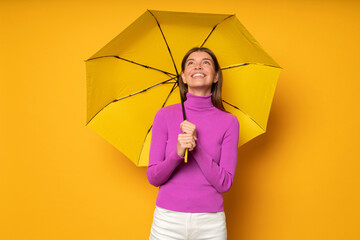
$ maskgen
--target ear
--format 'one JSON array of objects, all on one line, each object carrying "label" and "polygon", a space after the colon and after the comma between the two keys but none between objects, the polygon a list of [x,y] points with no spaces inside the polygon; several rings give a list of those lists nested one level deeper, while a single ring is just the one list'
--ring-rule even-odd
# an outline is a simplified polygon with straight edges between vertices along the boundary
[{"label": "ear", "polygon": [[182,79],[184,84],[187,84],[184,73],[182,71],[181,73],[181,77]]},{"label": "ear", "polygon": [[214,83],[218,82],[219,76],[219,71],[218,71],[215,76],[214,79],[213,83]]}]

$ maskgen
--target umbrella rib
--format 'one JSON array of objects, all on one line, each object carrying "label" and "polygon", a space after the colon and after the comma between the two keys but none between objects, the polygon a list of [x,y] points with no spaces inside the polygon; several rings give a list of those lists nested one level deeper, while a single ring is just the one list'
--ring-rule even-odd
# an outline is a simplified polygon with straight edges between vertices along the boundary
[{"label": "umbrella rib", "polygon": [[[147,132],[145,136],[145,138],[142,145],[139,156],[138,160],[137,165],[139,165],[141,157],[141,156],[144,146],[146,139],[152,128],[152,125],[151,125]],[[163,104],[162,107],[163,108],[168,100],[171,94],[175,89],[177,86],[177,82],[175,82],[175,83],[170,91]]]},{"label": "umbrella rib", "polygon": [[168,100],[171,94],[175,89],[178,85],[178,82],[176,82],[173,86],[169,93],[162,106],[163,107],[164,107]]},{"label": "umbrella rib", "polygon": [[[184,120],[188,119],[186,117],[186,113],[184,103],[184,101],[181,94],[180,93],[181,102],[183,117]],[[168,95],[168,96],[165,101],[163,105],[163,107],[166,103],[170,95],[175,89],[175,88],[179,86],[179,78],[176,83],[173,86],[171,90]]]},{"label": "umbrella rib", "polygon": [[142,64],[136,62],[120,57],[116,55],[106,55],[108,56],[103,56],[91,58],[85,61],[95,60],[96,59],[103,58],[112,57],[131,63],[144,67],[148,69],[150,69],[161,72],[167,75],[170,75],[175,76],[175,74],[167,72],[163,70],[158,69]]},{"label": "umbrella rib", "polygon": [[[165,42],[171,58],[177,75],[178,77],[179,75],[174,59],[169,46],[164,34],[161,27],[159,22],[158,21],[158,20],[153,13],[149,10],[148,10],[150,13],[154,18],[157,23],[157,24],[162,35]],[[186,120],[186,116],[184,104],[184,100],[181,94],[180,95],[181,102],[183,117],[183,119]]]},{"label": "umbrella rib", "polygon": [[200,47],[204,47],[203,46],[206,42],[210,36],[214,31],[219,24],[223,22],[227,19],[235,15],[230,15],[225,18],[220,22],[216,24],[208,35],[204,41],[201,45]]},{"label": "umbrella rib", "polygon": [[244,63],[242,64],[236,65],[223,68],[221,68],[221,70],[225,70],[238,67],[243,66],[250,65],[250,63]]},{"label": "umbrella rib", "polygon": [[174,66],[177,76],[178,74],[178,72],[174,59],[169,46],[164,34],[161,27],[159,22],[158,21],[158,20],[153,13],[149,10],[148,10],[150,13],[154,18],[157,23],[159,29],[161,33],[166,45],[168,50]]},{"label": "umbrella rib", "polygon": [[[148,90],[164,84],[174,84],[173,82],[169,82],[172,80],[176,78],[177,77],[173,77],[160,83],[154,85],[147,88],[131,94],[127,96],[117,99],[116,99],[112,101],[107,104],[102,108],[89,120],[87,124],[91,122],[94,117],[105,108],[112,103],[116,102],[120,100],[122,100],[129,97],[136,95],[140,93],[146,92]],[[175,83],[176,85],[176,82]]]},{"label": "umbrella rib", "polygon": [[[234,68],[244,66],[253,64],[258,65],[268,66],[277,68],[281,68],[281,67],[268,64],[252,63],[244,63],[242,64],[236,65],[223,68],[220,70],[225,70]],[[242,112],[243,114],[247,116],[255,123],[265,132],[265,130],[251,117],[242,110],[234,105],[224,100],[223,101],[223,102]]]},{"label": "umbrella rib", "polygon": [[225,70],[238,67],[249,65],[259,65],[273,67],[277,68],[281,68],[281,67],[269,64],[257,63],[242,63],[244,64],[240,64],[226,67],[222,68],[221,69],[221,70]]},{"label": "umbrella rib", "polygon": [[127,96],[117,99],[116,99],[111,102],[116,102],[120,100],[122,100],[129,97],[136,95],[140,93],[142,93],[148,90],[158,86],[161,85],[166,84],[172,84],[171,82],[169,83],[169,81],[170,81],[176,78],[177,77],[173,77],[165,81],[149,87],[145,89],[139,91],[131,94]]},{"label": "umbrella rib", "polygon": [[265,132],[265,131],[262,126],[261,126],[251,117],[242,110],[234,105],[224,100],[223,101],[223,102],[242,112],[242,113],[248,117],[255,123]]},{"label": "umbrella rib", "polygon": [[137,163],[137,167],[139,165],[140,161],[144,146],[146,139],[152,128],[152,124],[145,135],[145,138],[142,145],[138,159]]}]

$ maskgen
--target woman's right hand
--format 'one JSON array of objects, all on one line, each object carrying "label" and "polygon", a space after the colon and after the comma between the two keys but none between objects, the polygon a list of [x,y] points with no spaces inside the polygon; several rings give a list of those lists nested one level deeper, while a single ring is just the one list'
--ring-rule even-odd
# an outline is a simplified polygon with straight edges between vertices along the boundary
[{"label": "woman's right hand", "polygon": [[195,148],[196,144],[195,138],[192,134],[188,133],[178,134],[177,150],[177,154],[182,157],[184,157],[185,153],[185,150],[188,149],[191,151]]}]

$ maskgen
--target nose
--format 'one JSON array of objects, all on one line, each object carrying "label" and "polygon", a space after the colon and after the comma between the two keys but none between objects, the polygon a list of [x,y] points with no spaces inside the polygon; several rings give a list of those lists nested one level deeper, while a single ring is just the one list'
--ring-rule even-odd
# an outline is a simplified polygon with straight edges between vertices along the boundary
[{"label": "nose", "polygon": [[201,63],[196,63],[195,68],[196,69],[202,69]]}]

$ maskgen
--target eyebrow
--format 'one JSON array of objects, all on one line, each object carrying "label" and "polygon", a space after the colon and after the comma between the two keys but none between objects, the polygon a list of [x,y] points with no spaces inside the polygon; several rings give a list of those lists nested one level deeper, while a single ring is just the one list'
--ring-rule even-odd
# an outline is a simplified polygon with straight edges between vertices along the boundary
[{"label": "eyebrow", "polygon": [[[202,61],[205,60],[209,60],[213,62],[213,60],[209,58],[203,58]],[[191,60],[196,60],[192,58],[190,58],[185,61],[187,62]]]}]

